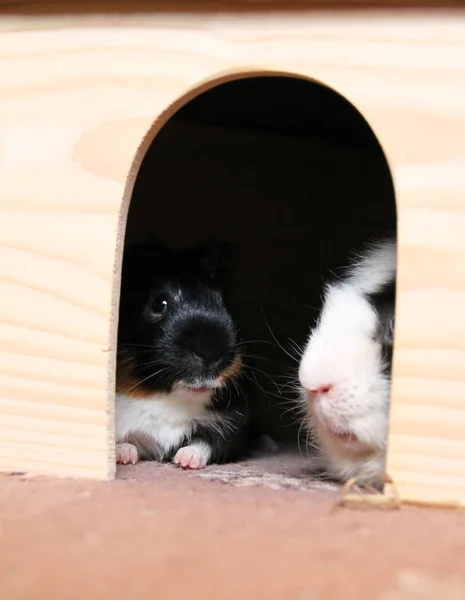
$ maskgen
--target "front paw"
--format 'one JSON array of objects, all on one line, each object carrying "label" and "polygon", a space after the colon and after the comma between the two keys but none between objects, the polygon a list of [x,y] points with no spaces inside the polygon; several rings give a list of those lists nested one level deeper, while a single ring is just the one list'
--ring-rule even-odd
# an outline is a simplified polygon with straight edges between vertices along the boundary
[{"label": "front paw", "polygon": [[210,447],[206,444],[202,442],[198,442],[182,448],[178,450],[173,460],[174,463],[185,469],[194,469],[196,470],[204,468],[208,463],[211,453]]},{"label": "front paw", "polygon": [[136,464],[138,461],[138,451],[135,445],[128,443],[122,443],[116,445],[116,464]]}]

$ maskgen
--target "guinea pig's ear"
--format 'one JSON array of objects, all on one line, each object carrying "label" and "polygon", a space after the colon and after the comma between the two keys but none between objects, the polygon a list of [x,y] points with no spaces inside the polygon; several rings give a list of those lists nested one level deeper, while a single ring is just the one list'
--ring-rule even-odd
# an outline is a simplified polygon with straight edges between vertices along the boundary
[{"label": "guinea pig's ear", "polygon": [[392,346],[394,342],[395,317],[396,316],[392,315],[388,318],[385,333],[385,344]]},{"label": "guinea pig's ear", "polygon": [[211,275],[216,276],[225,271],[230,267],[236,258],[233,245],[230,242],[210,240],[200,248],[201,264]]}]

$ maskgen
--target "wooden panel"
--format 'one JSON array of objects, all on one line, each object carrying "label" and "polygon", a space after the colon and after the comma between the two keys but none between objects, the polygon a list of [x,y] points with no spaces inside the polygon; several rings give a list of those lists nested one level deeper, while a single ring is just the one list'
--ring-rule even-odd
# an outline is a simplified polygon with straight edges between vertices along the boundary
[{"label": "wooden panel", "polygon": [[113,430],[113,377],[119,269],[121,234],[136,167],[161,121],[152,128],[155,118],[190,90],[234,73],[276,71],[310,76],[338,90],[362,111],[383,144],[395,178],[399,209],[400,263],[394,388],[388,469],[404,499],[465,504],[465,449],[461,432],[465,432],[465,157],[465,12],[449,14],[404,13],[323,13],[276,15],[117,15],[103,19],[97,15],[3,16],[0,23],[1,84],[0,230],[0,468],[107,478],[114,475]]}]

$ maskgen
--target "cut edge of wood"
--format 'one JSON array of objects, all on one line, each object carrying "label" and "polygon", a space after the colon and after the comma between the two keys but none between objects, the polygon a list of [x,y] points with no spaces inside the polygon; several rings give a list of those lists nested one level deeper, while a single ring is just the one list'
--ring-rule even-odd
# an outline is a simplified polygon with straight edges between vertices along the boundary
[{"label": "cut edge of wood", "polygon": [[383,492],[369,484],[357,484],[359,477],[354,477],[348,480],[341,489],[341,498],[337,505],[343,508],[366,510],[374,509],[389,510],[398,510],[405,507],[434,508],[441,510],[465,511],[465,498],[461,501],[442,502],[423,500],[413,500],[402,496],[398,486],[389,475],[383,474],[384,481]]},{"label": "cut edge of wood", "polygon": [[245,79],[271,76],[280,77],[290,77],[321,85],[344,99],[362,118],[378,143],[392,178],[392,169],[385,151],[375,130],[358,106],[342,93],[329,84],[299,72],[292,72],[281,70],[263,68],[259,69],[251,67],[240,67],[221,71],[199,81],[179,96],[161,112],[155,116],[152,124],[142,138],[137,148],[128,171],[118,214],[117,223],[116,245],[114,255],[112,289],[112,300],[108,338],[109,359],[108,366],[107,406],[108,424],[108,477],[113,480],[116,475],[115,458],[115,392],[116,370],[117,336],[122,264],[124,251],[125,237],[128,214],[134,188],[139,170],[146,154],[159,132],[180,109],[195,98],[212,89],[229,82]]}]

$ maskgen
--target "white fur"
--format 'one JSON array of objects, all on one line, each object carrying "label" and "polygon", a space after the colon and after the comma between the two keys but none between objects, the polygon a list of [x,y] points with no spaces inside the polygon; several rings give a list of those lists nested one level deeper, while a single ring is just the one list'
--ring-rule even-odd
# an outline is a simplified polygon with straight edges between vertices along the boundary
[{"label": "white fur", "polygon": [[[396,267],[396,242],[386,241],[370,248],[366,254],[358,257],[356,264],[350,268],[344,280],[326,287],[323,307],[318,323],[311,333],[300,362],[299,378],[302,389],[302,401],[307,412],[309,425],[314,432],[327,470],[343,480],[353,476],[366,476],[370,479],[382,474],[384,467],[389,416],[390,378],[385,376],[382,371],[381,344],[373,338],[379,317],[363,294],[377,291],[384,284],[395,279]],[[323,394],[316,391],[326,386],[331,386],[330,390]]]},{"label": "white fur", "polygon": [[162,460],[167,453],[178,447],[184,437],[192,433],[194,420],[203,420],[208,416],[207,407],[211,401],[212,392],[199,393],[183,389],[167,394],[157,394],[148,399],[136,399],[117,392],[116,397],[116,441],[118,445],[129,441],[144,450],[152,455],[158,460]]},{"label": "white fur", "polygon": [[391,239],[387,239],[377,243],[371,244],[365,252],[358,255],[349,268],[346,282],[353,287],[365,294],[375,293],[385,284],[394,280],[396,276],[397,262],[397,248],[395,240]]}]

